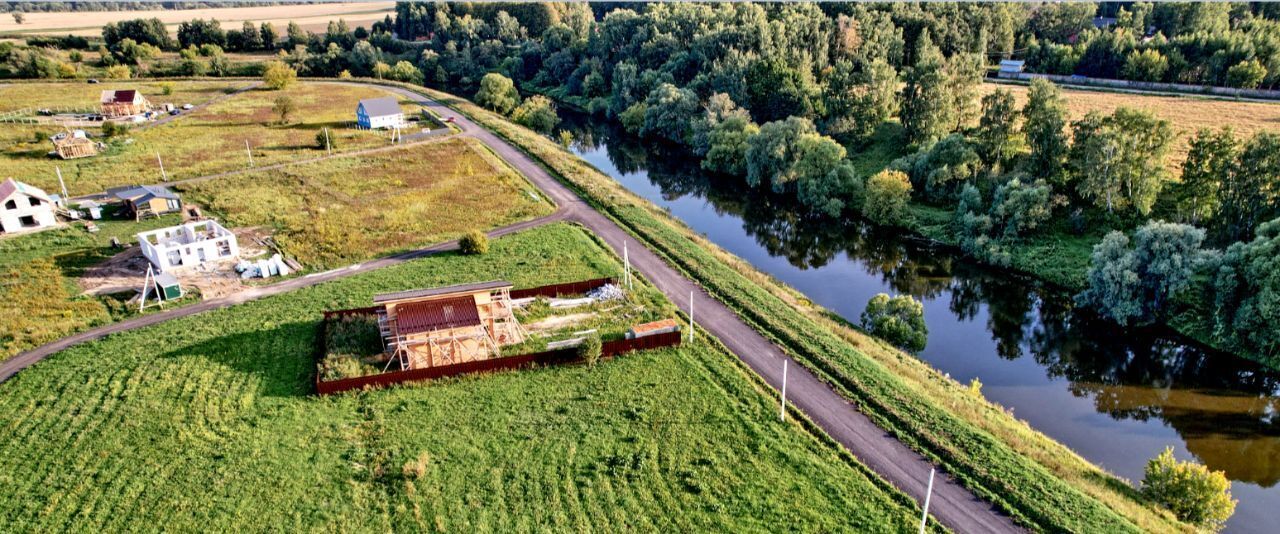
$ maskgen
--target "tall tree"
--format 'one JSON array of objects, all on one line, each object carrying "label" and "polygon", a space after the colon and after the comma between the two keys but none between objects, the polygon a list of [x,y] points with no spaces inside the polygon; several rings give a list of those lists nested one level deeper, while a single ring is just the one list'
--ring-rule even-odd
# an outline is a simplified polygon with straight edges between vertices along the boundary
[{"label": "tall tree", "polygon": [[759,132],[748,140],[748,148],[746,152],[747,183],[753,187],[769,184],[775,192],[785,192],[796,180],[796,163],[799,159],[798,148],[803,137],[808,134],[817,133],[813,123],[807,119],[799,117],[790,117],[785,120],[770,122],[761,126]]},{"label": "tall tree", "polygon": [[520,104],[520,96],[511,79],[497,73],[488,73],[480,80],[480,87],[474,98],[477,104],[505,115],[508,114]]},{"label": "tall tree", "polygon": [[1255,135],[1247,144],[1240,155],[1238,167],[1234,173],[1221,177],[1220,194],[1220,213],[1216,227],[1223,242],[1234,242],[1251,236],[1260,223],[1280,214],[1280,134],[1264,132]]},{"label": "tall tree", "polygon": [[1105,316],[1123,325],[1149,322],[1160,318],[1167,304],[1176,293],[1190,286],[1194,270],[1202,256],[1201,245],[1205,235],[1203,230],[1187,225],[1154,221],[1141,226],[1134,234],[1132,241],[1121,232],[1112,231],[1094,249],[1087,277],[1087,289],[1076,298],[1080,303],[1093,307]]},{"label": "tall tree", "polygon": [[901,110],[901,119],[909,141],[919,145],[926,145],[946,135],[954,124],[952,107],[955,100],[948,92],[948,83],[945,60],[939,48],[935,46],[926,30],[920,37],[915,55],[916,63],[906,71]]},{"label": "tall tree", "polygon": [[1008,161],[1018,151],[1017,136],[1017,115],[1013,93],[1005,89],[1000,89],[982,97],[982,114],[975,136],[979,154],[987,165],[994,166]]},{"label": "tall tree", "polygon": [[1150,113],[1121,107],[1108,117],[1094,111],[1073,125],[1074,138],[1070,153],[1070,159],[1078,194],[1110,212],[1131,210],[1140,215],[1148,215],[1162,187],[1166,171],[1165,158],[1173,133],[1168,121],[1157,119]]},{"label": "tall tree", "polygon": [[1023,110],[1025,135],[1030,149],[1030,171],[1034,176],[1043,177],[1060,184],[1065,176],[1064,165],[1068,150],[1067,135],[1065,131],[1066,121],[1065,101],[1059,89],[1049,81],[1042,79],[1034,79],[1030,86],[1027,103]]},{"label": "tall tree", "polygon": [[1219,208],[1219,190],[1223,182],[1233,182],[1241,149],[1233,130],[1228,126],[1218,130],[1201,129],[1190,142],[1189,153],[1183,165],[1180,182],[1172,186],[1179,216],[1185,222],[1200,225],[1212,220]]},{"label": "tall tree", "polygon": [[263,49],[268,50],[274,50],[276,46],[279,36],[274,26],[271,22],[263,22],[260,27],[259,34],[263,43]]}]

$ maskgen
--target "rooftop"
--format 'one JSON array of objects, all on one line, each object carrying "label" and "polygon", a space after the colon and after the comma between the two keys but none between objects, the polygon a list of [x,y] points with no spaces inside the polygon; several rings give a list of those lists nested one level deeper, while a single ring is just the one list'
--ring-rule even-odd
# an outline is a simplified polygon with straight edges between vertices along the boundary
[{"label": "rooftop", "polygon": [[44,191],[40,189],[21,182],[15,181],[12,177],[0,182],[0,200],[4,200],[16,193],[51,201],[49,195]]},{"label": "rooftop", "polygon": [[411,299],[442,296],[454,294],[474,293],[482,291],[513,287],[510,282],[499,280],[494,281],[421,289],[375,295],[372,300],[376,304],[382,304],[395,301]]},{"label": "rooftop", "polygon": [[473,298],[469,296],[461,296],[452,298],[402,304],[396,308],[396,325],[398,334],[402,335],[470,326],[481,325],[479,313]]},{"label": "rooftop", "polygon": [[401,114],[402,112],[399,106],[397,98],[391,97],[383,97],[381,98],[375,98],[360,100],[359,105],[364,107],[365,113],[370,117],[377,117]]}]

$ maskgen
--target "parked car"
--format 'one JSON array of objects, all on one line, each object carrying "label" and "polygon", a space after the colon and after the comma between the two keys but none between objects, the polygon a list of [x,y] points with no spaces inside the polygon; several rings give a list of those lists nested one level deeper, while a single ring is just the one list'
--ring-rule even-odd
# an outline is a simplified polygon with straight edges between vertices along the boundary
[{"label": "parked car", "polygon": [[171,115],[178,115],[182,112],[181,111],[180,109],[173,109],[169,111],[170,116]]},{"label": "parked car", "polygon": [[42,108],[37,111],[38,115],[45,116],[51,116],[55,113],[51,110],[46,108]]},{"label": "parked car", "polygon": [[192,104],[188,103],[182,106],[182,109],[186,110],[190,110],[193,109],[194,106]]},{"label": "parked car", "polygon": [[96,79],[91,78],[87,80],[87,83],[92,84],[97,84],[100,82]]}]

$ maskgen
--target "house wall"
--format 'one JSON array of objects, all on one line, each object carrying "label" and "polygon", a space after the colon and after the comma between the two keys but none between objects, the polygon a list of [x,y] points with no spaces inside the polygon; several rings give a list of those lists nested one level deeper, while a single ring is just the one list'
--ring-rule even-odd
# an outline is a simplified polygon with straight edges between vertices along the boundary
[{"label": "house wall", "polygon": [[[235,259],[239,255],[238,244],[234,235],[219,226],[213,226],[223,234],[210,239],[201,239],[196,229],[212,222],[206,221],[161,229],[156,231],[139,234],[138,239],[144,256],[162,273],[195,266],[208,261]],[[157,236],[160,244],[151,244],[149,236]],[[165,243],[165,238],[177,238],[177,242]]]},{"label": "house wall", "polygon": [[[0,203],[0,231],[11,233],[32,230],[56,225],[57,221],[54,212],[51,202],[41,201],[39,206],[31,206],[31,197],[18,193]],[[27,216],[33,217],[36,226],[23,226],[21,219]],[[10,210],[7,206],[9,200],[14,200],[14,208]]]},{"label": "house wall", "polygon": [[483,326],[470,326],[406,336],[406,340],[412,342],[423,342],[408,349],[414,357],[410,359],[411,368],[420,368],[474,361],[496,357],[496,354],[491,354],[491,350],[487,343],[480,339],[471,339],[458,342],[458,352],[449,360],[445,360],[442,351],[432,347],[427,341],[432,338],[436,338],[442,346],[448,344],[446,340],[450,337],[459,336],[468,336],[487,335]]}]

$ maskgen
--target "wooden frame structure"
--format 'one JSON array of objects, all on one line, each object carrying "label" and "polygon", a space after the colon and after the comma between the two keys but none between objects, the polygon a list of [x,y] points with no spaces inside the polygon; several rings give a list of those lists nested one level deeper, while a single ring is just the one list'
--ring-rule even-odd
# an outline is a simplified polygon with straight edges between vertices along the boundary
[{"label": "wooden frame structure", "polygon": [[55,152],[60,158],[64,160],[95,156],[98,154],[98,143],[90,139],[81,132],[73,132],[69,131],[61,137],[56,137],[52,139]]},{"label": "wooden frame structure", "polygon": [[379,328],[388,358],[386,369],[406,370],[458,364],[501,357],[501,346],[517,344],[525,340],[527,333],[515,318],[510,294],[512,285],[504,281],[487,282],[401,292],[375,296]]},{"label": "wooden frame structure", "polygon": [[102,115],[109,119],[139,115],[152,110],[151,104],[139,91],[131,89],[127,90],[102,90],[100,101]]}]

